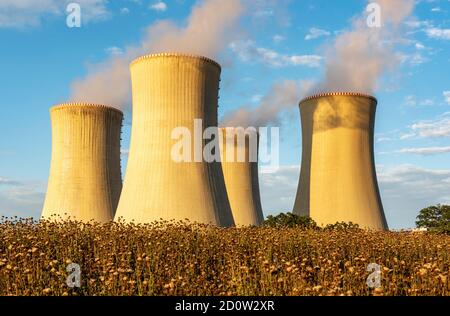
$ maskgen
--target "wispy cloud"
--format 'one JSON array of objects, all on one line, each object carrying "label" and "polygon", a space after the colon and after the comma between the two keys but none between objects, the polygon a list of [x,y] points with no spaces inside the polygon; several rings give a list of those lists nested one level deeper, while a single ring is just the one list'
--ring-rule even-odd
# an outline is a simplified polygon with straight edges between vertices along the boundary
[{"label": "wispy cloud", "polygon": [[[377,166],[378,179],[384,208],[390,228],[410,228],[415,226],[415,219],[421,209],[428,206],[440,203],[450,203],[450,170],[428,169],[413,165],[401,165],[394,167],[389,167]],[[297,190],[300,172],[300,168],[297,164],[292,166],[281,166],[277,172],[268,173],[260,172],[259,176],[261,189],[262,203],[265,215],[275,214],[292,210]]]},{"label": "wispy cloud", "polygon": [[231,50],[243,61],[248,62],[259,62],[273,67],[296,66],[319,67],[323,57],[316,55],[291,55],[283,54],[271,49],[256,46],[255,42],[250,40],[234,41],[230,45]]},{"label": "wispy cloud", "polygon": [[120,48],[115,46],[110,46],[112,47],[109,47],[105,49],[106,53],[109,53],[107,54],[114,56],[121,55],[125,52]]},{"label": "wispy cloud", "polygon": [[404,22],[404,24],[410,28],[414,29],[425,28],[429,28],[433,27],[432,22],[428,20],[420,20],[414,19],[410,19]]},{"label": "wispy cloud", "polygon": [[120,13],[123,14],[128,14],[130,13],[130,9],[126,7],[124,7],[120,9]]},{"label": "wispy cloud", "polygon": [[450,104],[450,91],[444,91],[443,94],[445,101],[449,106]]},{"label": "wispy cloud", "polygon": [[321,37],[325,37],[330,35],[332,34],[328,31],[322,29],[316,28],[311,28],[310,27],[309,32],[305,37],[305,40],[309,40],[316,39]]},{"label": "wispy cloud", "polygon": [[151,9],[158,12],[165,12],[168,8],[167,4],[166,3],[162,1],[159,1],[151,5],[150,6]]},{"label": "wispy cloud", "polygon": [[226,113],[221,123],[222,126],[252,126],[256,127],[265,126],[272,124],[276,124],[284,112],[297,107],[300,99],[311,89],[313,82],[306,80],[302,81],[286,80],[284,81],[275,83],[266,95],[262,97],[260,103],[255,107],[251,107],[244,105],[229,113]]},{"label": "wispy cloud", "polygon": [[401,139],[418,138],[429,138],[450,137],[450,112],[446,112],[434,120],[427,120],[419,121],[415,123],[410,126],[410,131],[403,135]]},{"label": "wispy cloud", "polygon": [[20,184],[20,182],[14,181],[10,179],[2,177],[0,177],[0,185],[7,186],[15,186]]},{"label": "wispy cloud", "polygon": [[428,169],[413,165],[401,165],[388,168],[381,166],[377,166],[378,176],[378,180],[380,187],[383,204],[390,228],[405,228],[414,227],[415,219],[421,209],[431,205],[450,203],[450,170]]},{"label": "wispy cloud", "polygon": [[45,189],[43,183],[31,182],[23,182],[0,177],[0,216],[4,216],[11,217],[16,216],[24,218],[33,217],[36,219],[38,218],[42,209],[45,194],[43,193]]},{"label": "wispy cloud", "polygon": [[412,95],[409,95],[404,98],[404,105],[412,107],[419,106],[432,106],[435,104],[434,100],[429,98],[425,99],[421,99],[419,100],[416,96]]},{"label": "wispy cloud", "polygon": [[400,53],[396,55],[399,56],[400,62],[402,64],[408,64],[412,66],[417,66],[425,63],[429,61],[429,58],[424,56],[422,53],[418,52],[415,52],[411,54],[402,54]]},{"label": "wispy cloud", "polygon": [[[46,18],[50,16],[62,16],[66,14],[66,9],[68,4],[75,1],[69,0],[44,0],[40,1],[32,0],[0,0],[0,27],[4,27],[9,28],[37,26]],[[108,0],[77,0],[76,2],[81,6],[82,12],[82,23],[87,23],[93,21],[103,20],[109,17],[110,13],[107,7]]]},{"label": "wispy cloud", "polygon": [[291,0],[245,0],[245,2],[251,15],[253,22],[259,23],[263,22],[264,23],[270,21],[270,23],[275,23],[283,27],[286,27],[290,25],[291,21],[290,13],[288,9],[288,6]]},{"label": "wispy cloud", "polygon": [[286,38],[284,36],[277,34],[278,35],[274,35],[273,38],[272,38],[275,43],[279,43],[285,40]]},{"label": "wispy cloud", "polygon": [[276,215],[281,212],[291,212],[292,210],[297,190],[300,168],[297,164],[292,166],[282,166],[275,172],[266,173],[262,170],[259,175],[262,204],[264,210],[265,216],[272,215]]},{"label": "wispy cloud", "polygon": [[429,38],[440,39],[446,40],[450,40],[450,29],[445,29],[436,27],[432,27],[425,30],[426,33]]},{"label": "wispy cloud", "polygon": [[450,153],[450,146],[445,146],[443,147],[429,147],[409,148],[404,148],[397,151],[398,153],[411,154],[424,155],[424,156],[441,154],[446,153]]}]

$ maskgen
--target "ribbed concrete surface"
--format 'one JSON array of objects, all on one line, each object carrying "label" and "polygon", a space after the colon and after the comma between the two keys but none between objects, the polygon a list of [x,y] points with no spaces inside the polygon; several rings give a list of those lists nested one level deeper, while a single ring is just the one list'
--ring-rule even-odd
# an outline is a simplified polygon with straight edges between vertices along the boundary
[{"label": "ribbed concrete surface", "polygon": [[177,127],[187,127],[194,138],[194,119],[203,119],[203,128],[210,126],[217,126],[218,96],[221,69],[216,63],[206,58],[179,54],[159,54],[141,57],[131,64],[133,100],[133,123],[128,164],[122,193],[115,219],[122,219],[128,222],[147,223],[159,220],[183,220],[188,219],[192,222],[204,223],[222,226],[230,226],[234,224],[227,195],[220,162],[213,163],[197,162],[174,162],[171,156],[172,146],[178,141],[171,138],[172,130]]},{"label": "ribbed concrete surface", "polygon": [[54,220],[69,218],[86,222],[92,220],[99,222],[106,222],[112,220],[117,206],[121,190],[120,142],[123,114],[119,110],[99,105],[76,103],[78,104],[65,104],[54,107],[50,110],[52,126],[52,158],[47,193],[42,214],[43,218]]},{"label": "ribbed concrete surface", "polygon": [[[257,160],[258,142],[258,136],[256,133],[250,137],[248,134],[244,134],[244,130],[239,131],[238,129],[227,127],[229,128],[221,128],[221,133],[223,141],[221,143],[221,158],[226,187],[232,211],[236,226],[257,226],[262,224],[264,219],[261,204],[258,174],[258,164]],[[250,154],[250,148],[255,151],[254,156],[257,158],[252,160]],[[238,159],[241,154],[243,159]],[[239,136],[241,141],[237,140]],[[253,142],[251,146],[249,142]]]},{"label": "ribbed concrete surface", "polygon": [[320,225],[332,224],[339,221],[358,223],[360,227],[378,230],[388,229],[381,201],[375,171],[373,145],[375,113],[377,103],[375,99],[368,96],[336,93],[332,95],[324,95],[306,99],[300,103],[302,129],[303,149],[300,180],[294,210],[296,214],[309,216]]}]

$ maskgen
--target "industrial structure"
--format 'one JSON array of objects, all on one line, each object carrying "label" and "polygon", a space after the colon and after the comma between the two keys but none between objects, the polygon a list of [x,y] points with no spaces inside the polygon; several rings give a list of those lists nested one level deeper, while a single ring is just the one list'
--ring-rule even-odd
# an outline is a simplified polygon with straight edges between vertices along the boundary
[{"label": "industrial structure", "polygon": [[52,126],[52,158],[47,192],[41,218],[52,220],[64,220],[68,218],[84,222],[92,221],[99,222],[112,221],[118,203],[122,186],[121,177],[120,154],[120,141],[123,116],[122,112],[114,108],[101,105],[81,103],[68,103],[53,107],[50,111]]},{"label": "industrial structure", "polygon": [[221,128],[221,159],[224,178],[233,216],[236,226],[257,226],[262,224],[264,219],[261,204],[258,176],[258,143],[259,139],[257,131],[247,133],[243,128],[229,128]]},{"label": "industrial structure", "polygon": [[[187,161],[176,161],[172,155],[173,146],[180,140],[173,139],[173,132],[181,128],[190,133],[189,143],[193,153],[196,151],[195,143],[200,142],[201,151],[207,143],[202,137],[204,129],[208,127],[218,127],[218,97],[221,68],[219,64],[205,57],[183,54],[164,53],[143,56],[132,62],[130,66],[132,80],[133,118],[129,156],[123,189],[115,219],[127,222],[146,223],[162,220],[178,220],[232,227],[234,223],[226,191],[221,164],[217,162],[196,161],[192,153]],[[202,130],[196,132],[194,128],[194,120],[202,119]]]},{"label": "industrial structure", "polygon": [[374,160],[374,124],[377,101],[374,97],[357,93],[327,93],[309,97],[300,102],[300,106],[302,129],[302,157],[301,172],[297,195],[294,207],[294,213],[298,215],[309,216],[320,225],[333,224],[337,222],[352,222],[357,224],[362,228],[377,230],[384,230],[388,228],[381,201],[377,181]]}]

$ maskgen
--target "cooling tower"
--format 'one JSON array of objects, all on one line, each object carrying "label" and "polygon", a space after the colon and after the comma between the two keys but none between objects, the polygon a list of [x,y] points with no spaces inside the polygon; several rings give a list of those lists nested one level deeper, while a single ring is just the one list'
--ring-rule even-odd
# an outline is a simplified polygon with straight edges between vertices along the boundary
[{"label": "cooling tower", "polygon": [[[199,142],[202,150],[207,143],[201,136],[206,127],[217,127],[218,115],[218,96],[221,68],[217,63],[205,57],[167,53],[142,56],[130,65],[132,81],[133,109],[133,121],[128,164],[122,193],[115,219],[138,223],[149,223],[161,220],[179,220],[223,226],[232,226],[234,223],[227,195],[220,162],[207,163],[202,159],[194,160],[195,142]],[[173,129],[184,127],[191,134],[191,160],[179,162],[173,159],[171,153],[178,140],[172,138]],[[197,134],[194,128],[194,119],[201,119],[203,127]]]},{"label": "cooling tower", "polygon": [[52,126],[52,140],[53,144],[51,166],[47,193],[43,210],[42,217],[48,219],[57,220],[69,217],[84,222],[92,220],[99,222],[112,221],[118,202],[122,186],[121,179],[120,150],[120,141],[123,116],[122,112],[113,108],[100,105],[76,103],[70,103],[53,107],[50,111]]},{"label": "cooling tower", "polygon": [[258,176],[258,135],[256,131],[252,134],[245,133],[244,129],[231,128],[221,128],[222,137],[224,141],[221,144],[221,159],[224,178],[233,216],[236,226],[256,226],[261,225],[264,219],[261,204]]},{"label": "cooling tower", "polygon": [[362,228],[381,230],[387,229],[387,224],[383,210],[378,187],[374,162],[374,125],[377,100],[371,96],[355,93],[330,93],[313,96],[305,99],[300,103],[303,148],[300,180],[294,210],[297,215],[309,216],[320,225],[333,224],[337,222],[352,222],[358,224]]}]

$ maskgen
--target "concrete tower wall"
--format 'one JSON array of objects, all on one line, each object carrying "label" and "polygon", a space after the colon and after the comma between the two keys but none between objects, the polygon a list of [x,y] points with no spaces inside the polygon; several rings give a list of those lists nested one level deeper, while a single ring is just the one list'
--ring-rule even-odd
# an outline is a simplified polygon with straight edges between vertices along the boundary
[{"label": "concrete tower wall", "polygon": [[[221,143],[221,158],[226,187],[232,211],[236,226],[257,226],[262,224],[264,219],[261,204],[258,174],[258,168],[257,155],[259,138],[256,132],[251,136],[247,134],[244,135],[244,130],[239,131],[237,128],[221,128],[221,133],[223,141]],[[250,149],[255,150],[255,160],[251,160]],[[244,159],[239,160],[238,154],[240,150],[244,155]],[[238,142],[239,137],[246,142]],[[253,140],[254,146],[249,145]]]},{"label": "concrete tower wall", "polygon": [[42,214],[43,218],[54,220],[70,218],[86,222],[92,220],[99,222],[106,222],[113,219],[122,188],[120,158],[120,142],[123,113],[116,109],[100,105],[78,104],[65,104],[53,107],[50,111],[52,126],[52,158],[47,193]]},{"label": "concrete tower wall", "polygon": [[203,162],[175,162],[171,156],[172,147],[179,141],[172,139],[172,131],[178,127],[185,127],[191,132],[192,158],[194,158],[194,119],[203,119],[203,128],[217,126],[218,114],[218,96],[221,68],[217,63],[204,57],[178,54],[157,54],[140,57],[131,64],[133,104],[133,120],[129,158],[122,194],[115,220],[123,219],[128,222],[133,220],[138,223],[148,223],[160,220],[185,220],[222,226],[232,226],[234,223],[227,195],[220,162],[209,163]]},{"label": "concrete tower wall", "polygon": [[305,216],[309,216],[320,225],[331,224],[337,222],[349,222],[358,223],[360,227],[378,230],[388,229],[380,198],[375,169],[373,145],[375,113],[377,102],[375,98],[361,94],[345,93],[331,93],[308,98],[300,103],[302,130],[303,148],[300,181],[294,208],[294,213]]}]

